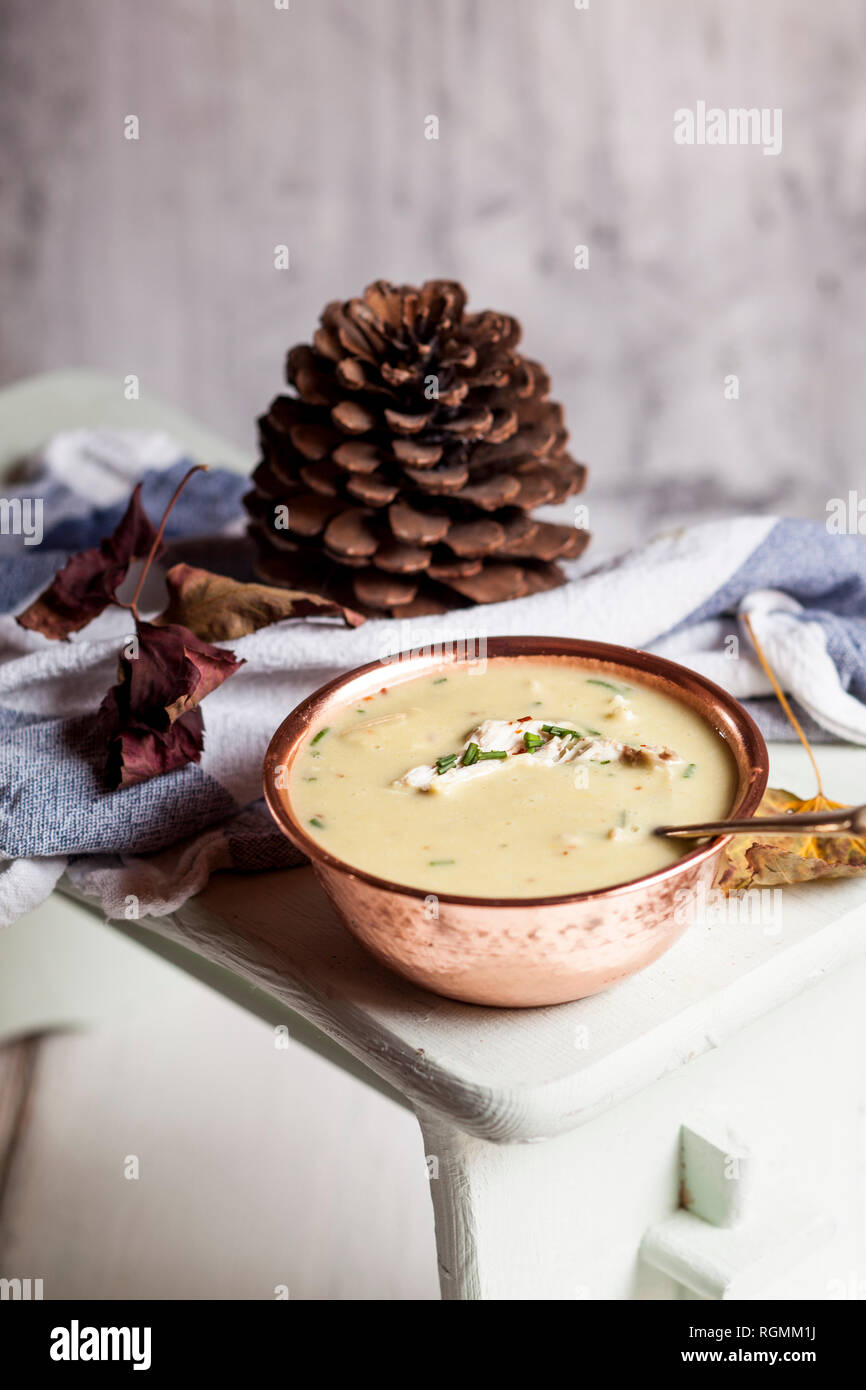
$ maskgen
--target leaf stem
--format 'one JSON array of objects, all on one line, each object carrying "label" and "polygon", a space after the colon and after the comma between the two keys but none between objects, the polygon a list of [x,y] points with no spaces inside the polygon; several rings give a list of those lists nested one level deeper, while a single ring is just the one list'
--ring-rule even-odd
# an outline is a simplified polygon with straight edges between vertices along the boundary
[{"label": "leaf stem", "polygon": [[749,634],[760,663],[765,672],[784,711],[805,749],[811,763],[816,779],[819,796],[824,796],[821,775],[809,742],[795,714],[766,658],[747,613],[742,613],[741,617]]},{"label": "leaf stem", "polygon": [[167,522],[168,518],[185,486],[193,475],[200,471],[208,471],[208,465],[202,464],[195,464],[186,474],[177,486],[165,509],[155,537],[140,574],[136,588],[130,601],[117,605],[129,609],[137,620],[139,616],[137,606],[138,600],[151,565],[159,549]]}]

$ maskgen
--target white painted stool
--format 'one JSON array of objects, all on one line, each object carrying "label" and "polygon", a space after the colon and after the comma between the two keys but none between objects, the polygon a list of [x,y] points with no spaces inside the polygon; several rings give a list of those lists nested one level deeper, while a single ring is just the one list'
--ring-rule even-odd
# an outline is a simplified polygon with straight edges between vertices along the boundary
[{"label": "white painted stool", "polygon": [[[504,1011],[461,1005],[419,991],[377,965],[339,924],[308,869],[257,875],[218,875],[203,894],[160,923],[117,925],[122,931],[357,1076],[414,1109],[421,1124],[434,1207],[443,1298],[464,1299],[847,1297],[864,1286],[864,1058],[866,1050],[866,882],[851,880],[786,888],[780,896],[781,919],[697,924],[653,967],[596,998],[548,1009]],[[6,461],[54,430],[74,424],[131,422],[116,383],[87,373],[41,379],[0,394]],[[831,747],[818,750],[829,793],[838,800],[863,801],[866,750]],[[241,464],[240,458],[181,417],[152,403],[141,411],[140,424],[163,426],[200,455]],[[13,1005],[21,1024],[69,1023],[76,1005],[59,984],[52,1002],[18,995]],[[809,766],[799,746],[772,747],[771,784],[811,790]]]},{"label": "white painted stool", "polygon": [[[257,875],[218,875],[203,894],[160,923],[118,927],[339,1065],[413,1107],[421,1123],[435,1215],[443,1297],[462,1299],[536,1299],[785,1296],[831,1297],[863,1269],[866,884],[852,880],[785,889],[780,923],[696,925],[652,968],[600,996],[557,1008],[507,1011],[462,1005],[414,989],[376,963],[340,925],[309,869]],[[866,753],[832,748],[820,751],[828,784],[839,798],[853,798],[866,770]],[[787,784],[807,777],[805,758],[795,747],[774,748],[773,780]]]}]

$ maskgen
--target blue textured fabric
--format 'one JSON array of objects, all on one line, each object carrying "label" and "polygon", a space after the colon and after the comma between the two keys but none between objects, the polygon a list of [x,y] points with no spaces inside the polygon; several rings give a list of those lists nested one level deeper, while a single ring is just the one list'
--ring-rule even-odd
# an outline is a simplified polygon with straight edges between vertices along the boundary
[{"label": "blue textured fabric", "polygon": [[[71,554],[94,547],[115,529],[126,509],[129,499],[107,506],[82,509],[82,499],[64,485],[39,483],[38,492],[43,501],[43,538],[40,546],[28,546],[22,536],[3,535],[0,553],[0,613],[8,613],[20,607],[31,594],[46,586]],[[226,470],[211,469],[206,473],[192,476],[170,514],[165,532],[167,540],[219,533],[240,516],[240,500],[249,487],[249,479]],[[151,470],[142,476],[142,503],[149,517],[161,517],[176,487],[193,464],[184,459],[166,470]],[[16,489],[5,488],[4,497],[33,496],[34,484]]]},{"label": "blue textured fabric", "polygon": [[[226,789],[195,765],[120,792],[106,792],[104,785],[105,744],[96,729],[96,709],[91,717],[49,719],[0,705],[0,857],[13,858],[35,855],[103,853],[135,849],[138,853],[161,848],[230,816],[238,807]],[[81,500],[63,485],[39,483],[38,492],[43,501],[43,540],[40,546],[26,546],[21,536],[3,535],[0,553],[0,612],[12,613],[49,582],[71,553],[95,546],[116,527],[128,502],[81,511]],[[240,499],[249,486],[248,478],[213,468],[191,479],[171,514],[165,532],[167,539],[217,534],[240,516]],[[149,517],[159,517],[191,464],[185,459],[167,469],[144,474],[142,500]],[[113,662],[107,664],[106,690],[112,682]],[[34,485],[18,489],[20,495],[32,496]]]},{"label": "blue textured fabric", "polygon": [[672,631],[676,632],[722,614],[734,613],[747,594],[760,589],[782,589],[803,604],[804,619],[819,623],[826,633],[827,649],[839,673],[841,686],[861,701],[866,703],[866,545],[862,536],[829,534],[824,523],[793,519],[780,519],[752,554],[708,600],[685,617]]}]

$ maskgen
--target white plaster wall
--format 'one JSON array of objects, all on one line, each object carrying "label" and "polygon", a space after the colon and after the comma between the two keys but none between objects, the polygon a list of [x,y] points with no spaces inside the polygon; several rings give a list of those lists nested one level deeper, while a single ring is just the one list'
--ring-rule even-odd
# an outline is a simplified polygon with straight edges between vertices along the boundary
[{"label": "white plaster wall", "polygon": [[[526,346],[547,362],[568,412],[577,451],[593,465],[595,494],[605,528],[625,537],[657,516],[752,506],[822,511],[827,494],[857,480],[865,425],[866,185],[866,25],[859,0],[656,0],[591,0],[586,11],[559,0],[292,0],[288,10],[236,0],[75,0],[73,24],[68,3],[5,0],[0,53],[0,158],[8,170],[0,200],[0,268],[5,293],[0,382],[48,366],[94,365],[129,373],[242,446],[253,447],[253,420],[280,382],[284,349],[309,333],[324,300],[358,291],[372,277],[462,276],[477,304],[507,307],[524,321]],[[783,149],[775,159],[754,148],[683,148],[673,144],[673,111],[697,103],[783,109]],[[722,382],[729,372],[740,376],[740,400],[725,401]],[[290,245],[291,269],[272,268],[277,243]],[[573,270],[573,247],[589,246],[589,270]],[[139,116],[140,141],[123,140],[123,120]],[[423,138],[428,114],[440,117],[439,141]],[[621,504],[617,517],[604,504],[612,492]]]}]

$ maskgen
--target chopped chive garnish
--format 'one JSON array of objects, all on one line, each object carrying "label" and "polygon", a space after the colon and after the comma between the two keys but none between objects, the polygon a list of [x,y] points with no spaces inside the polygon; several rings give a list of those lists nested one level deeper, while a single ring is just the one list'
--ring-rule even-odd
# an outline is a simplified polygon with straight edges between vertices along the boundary
[{"label": "chopped chive garnish", "polygon": [[360,708],[356,708],[356,713],[362,715],[366,713],[365,709]]},{"label": "chopped chive garnish", "polygon": [[526,749],[531,752],[544,745],[544,740],[537,734],[528,731],[524,733],[523,739]]},{"label": "chopped chive garnish", "polygon": [[437,860],[428,861],[430,867],[452,865],[456,862],[454,859],[439,859]]},{"label": "chopped chive garnish", "polygon": [[508,757],[506,750],[492,750],[490,751],[479,752],[477,760],[502,760]]},{"label": "chopped chive garnish", "polygon": [[596,737],[602,737],[601,731],[587,726],[587,731],[591,736]]},{"label": "chopped chive garnish", "polygon": [[553,736],[579,738],[580,734],[577,730],[567,727],[548,724],[543,724],[542,729]]},{"label": "chopped chive garnish", "polygon": [[445,677],[435,679],[432,683],[436,685],[447,682],[448,678]]},{"label": "chopped chive garnish", "polygon": [[617,820],[618,825],[623,828],[627,825],[627,816],[628,814],[626,810],[622,810],[619,814]]},{"label": "chopped chive garnish", "polygon": [[478,744],[471,741],[463,755],[461,765],[464,766],[470,766],[475,763],[478,759],[480,751]]},{"label": "chopped chive garnish", "polygon": [[697,770],[697,765],[693,763],[688,764],[683,773],[683,778],[691,778]]},{"label": "chopped chive garnish", "polygon": [[609,759],[605,760],[600,760],[600,765],[608,765],[610,761],[612,760]]},{"label": "chopped chive garnish", "polygon": [[314,745],[318,744],[325,736],[329,731],[329,726],[325,726],[314,736],[311,742]]},{"label": "chopped chive garnish", "polygon": [[628,686],[618,686],[610,682],[600,678],[587,678],[587,683],[605,688],[619,694],[623,691],[628,691],[632,688]]},{"label": "chopped chive garnish", "polygon": [[304,777],[303,780],[305,782],[316,782],[318,779],[314,776]]},{"label": "chopped chive garnish", "polygon": [[450,754],[444,755],[436,760],[437,774],[441,775],[455,765],[457,761],[457,754]]},{"label": "chopped chive garnish", "polygon": [[310,755],[313,758],[319,758],[322,754],[318,751],[312,751]]},{"label": "chopped chive garnish", "polygon": [[540,700],[536,700],[538,701],[532,702],[534,708],[542,705],[543,702]]},{"label": "chopped chive garnish", "polygon": [[325,828],[324,823],[319,817],[313,817],[309,819],[309,824],[317,828]]}]

